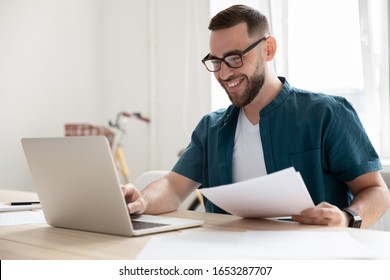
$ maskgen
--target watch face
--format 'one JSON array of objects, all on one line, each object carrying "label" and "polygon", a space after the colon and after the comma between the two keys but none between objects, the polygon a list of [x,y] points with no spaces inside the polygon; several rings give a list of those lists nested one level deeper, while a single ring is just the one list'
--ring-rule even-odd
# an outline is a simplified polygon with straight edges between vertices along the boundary
[{"label": "watch face", "polygon": [[350,221],[348,226],[351,227],[356,228],[360,228],[362,223],[362,218],[356,213],[350,209],[348,208],[346,208],[342,210],[345,211],[350,217]]},{"label": "watch face", "polygon": [[351,218],[351,223],[350,227],[356,228],[360,228],[362,223],[362,220],[360,216],[355,216]]}]

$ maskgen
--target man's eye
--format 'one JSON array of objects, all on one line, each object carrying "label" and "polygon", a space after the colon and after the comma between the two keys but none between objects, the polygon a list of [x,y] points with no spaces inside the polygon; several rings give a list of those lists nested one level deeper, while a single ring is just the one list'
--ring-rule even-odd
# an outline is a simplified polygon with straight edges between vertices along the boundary
[{"label": "man's eye", "polygon": [[241,64],[241,57],[238,55],[232,55],[225,58],[225,59],[229,64],[238,65],[236,64]]},{"label": "man's eye", "polygon": [[210,61],[214,66],[218,66],[221,62],[222,61],[216,60],[210,60]]}]

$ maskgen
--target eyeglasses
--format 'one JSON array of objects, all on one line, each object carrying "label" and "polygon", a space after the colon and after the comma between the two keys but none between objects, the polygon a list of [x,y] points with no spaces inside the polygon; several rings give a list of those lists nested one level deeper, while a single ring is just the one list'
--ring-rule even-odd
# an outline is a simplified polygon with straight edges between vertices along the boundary
[{"label": "eyeglasses", "polygon": [[239,68],[243,66],[243,56],[254,48],[260,43],[268,38],[268,36],[265,36],[255,42],[243,51],[234,53],[230,53],[226,55],[222,58],[212,57],[211,58],[209,53],[206,57],[202,59],[202,62],[205,66],[207,70],[211,72],[215,72],[220,71],[222,62],[224,62],[228,67],[233,68]]}]

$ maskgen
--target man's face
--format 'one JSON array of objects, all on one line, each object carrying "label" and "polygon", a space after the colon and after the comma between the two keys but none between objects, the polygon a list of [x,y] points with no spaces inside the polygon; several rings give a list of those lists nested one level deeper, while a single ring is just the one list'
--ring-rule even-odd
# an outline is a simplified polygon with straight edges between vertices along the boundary
[{"label": "man's face", "polygon": [[[264,67],[261,63],[261,55],[257,48],[261,47],[261,42],[259,45],[247,53],[243,57],[243,66],[239,68],[230,68],[224,63],[222,63],[220,71],[214,73],[216,78],[227,93],[229,98],[234,105],[238,107],[244,107],[253,101],[258,94],[264,83],[265,77]],[[248,36],[246,23],[242,23],[232,27],[212,32],[210,38],[210,55],[221,58],[230,53],[241,51],[243,51],[260,38],[251,38]]]}]

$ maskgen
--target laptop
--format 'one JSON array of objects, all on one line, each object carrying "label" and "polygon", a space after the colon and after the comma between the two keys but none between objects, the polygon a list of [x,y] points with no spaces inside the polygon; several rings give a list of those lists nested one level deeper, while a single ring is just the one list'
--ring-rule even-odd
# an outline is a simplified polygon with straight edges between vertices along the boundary
[{"label": "laptop", "polygon": [[73,136],[71,137],[45,138],[25,138],[21,140],[23,148],[42,208],[46,221],[50,226],[79,230],[126,236],[136,236],[203,225],[202,220],[146,215],[132,216],[128,212],[115,165],[107,138],[103,136]]}]

